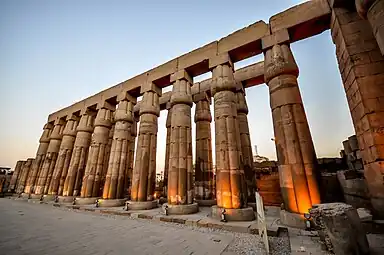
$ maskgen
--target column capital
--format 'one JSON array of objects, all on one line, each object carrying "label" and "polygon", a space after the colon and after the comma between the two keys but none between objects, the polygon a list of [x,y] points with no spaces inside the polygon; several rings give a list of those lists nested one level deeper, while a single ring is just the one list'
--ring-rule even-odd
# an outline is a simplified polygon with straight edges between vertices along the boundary
[{"label": "column capital", "polygon": [[71,136],[75,137],[76,135],[76,130],[78,123],[78,118],[79,117],[75,116],[77,118],[72,118],[68,119],[67,117],[67,122],[65,126],[63,131],[63,135]]},{"label": "column capital", "polygon": [[111,110],[107,108],[103,107],[99,109],[98,110],[95,120],[94,125],[95,126],[103,126],[109,128],[112,126],[113,119],[113,115]]},{"label": "column capital", "polygon": [[44,129],[52,129],[53,128],[53,124],[51,123],[46,123],[43,128]]},{"label": "column capital", "polygon": [[83,108],[80,112],[80,116],[87,115],[95,116],[96,114],[96,112],[95,111],[90,109],[87,107],[85,108]]},{"label": "column capital", "polygon": [[227,65],[231,67],[233,71],[234,67],[233,63],[228,53],[224,53],[226,54],[217,55],[209,59],[209,69],[211,70],[215,68],[220,65]]},{"label": "column capital", "polygon": [[207,95],[209,94],[206,92],[200,92],[194,95],[193,96],[193,102],[196,103],[200,101],[205,101],[209,102],[210,105],[211,103],[211,97]]},{"label": "column capital", "polygon": [[193,78],[189,75],[185,69],[183,69],[171,74],[170,79],[171,84],[177,80],[181,80],[183,79],[190,83],[190,85],[193,85]]},{"label": "column capital", "polygon": [[66,120],[67,122],[71,120],[76,121],[80,120],[79,119],[79,117],[73,114],[69,114],[71,115],[67,115]]},{"label": "column capital", "polygon": [[103,102],[99,102],[97,105],[97,108],[95,109],[99,110],[104,109],[112,111],[113,111],[117,108],[115,106],[111,104],[106,101],[101,101]]},{"label": "column capital", "polygon": [[134,104],[138,103],[137,102],[137,99],[131,95],[126,91],[122,91],[124,92],[120,92],[117,97],[117,101],[119,102],[124,101],[128,101]]},{"label": "column capital", "polygon": [[276,31],[276,32],[266,36],[261,39],[262,46],[262,50],[265,51],[273,47],[274,45],[289,44],[290,40],[290,37],[287,29],[283,29]]},{"label": "column capital", "polygon": [[148,82],[148,80],[146,83],[142,84],[140,90],[140,94],[144,94],[146,92],[152,92],[156,93],[159,97],[162,95],[162,89],[157,86],[157,85],[152,82]]},{"label": "column capital", "polygon": [[94,112],[85,111],[82,115],[81,117],[78,125],[76,131],[81,131],[90,133],[93,131],[94,117],[95,117],[93,113]]},{"label": "column capital", "polygon": [[134,106],[132,101],[130,101],[123,99],[125,100],[120,101],[116,110],[114,114],[114,119],[116,122],[119,121],[126,121],[132,123],[133,121],[133,116],[132,118]]}]

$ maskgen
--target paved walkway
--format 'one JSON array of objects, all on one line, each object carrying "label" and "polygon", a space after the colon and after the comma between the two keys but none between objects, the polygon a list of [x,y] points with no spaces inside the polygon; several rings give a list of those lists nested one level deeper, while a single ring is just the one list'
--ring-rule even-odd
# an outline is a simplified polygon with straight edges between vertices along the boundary
[{"label": "paved walkway", "polygon": [[68,211],[47,205],[39,205],[2,198],[0,202],[0,253],[9,255],[18,254],[66,254],[83,254],[175,254],[179,255],[186,254],[221,254],[233,239],[233,235],[225,233],[206,233],[188,228],[175,227],[164,223],[141,220],[135,220],[122,217],[113,217],[81,212]]}]

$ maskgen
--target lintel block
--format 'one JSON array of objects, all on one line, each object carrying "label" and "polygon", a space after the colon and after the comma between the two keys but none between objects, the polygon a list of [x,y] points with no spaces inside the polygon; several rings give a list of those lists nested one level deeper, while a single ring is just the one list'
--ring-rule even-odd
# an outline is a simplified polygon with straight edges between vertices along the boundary
[{"label": "lintel block", "polygon": [[117,110],[116,109],[116,107],[115,106],[111,104],[106,101],[101,101],[103,102],[99,102],[97,105],[97,110],[102,109],[107,109],[113,111]]},{"label": "lintel block", "polygon": [[183,70],[180,70],[172,74],[171,74],[170,78],[170,82],[172,83],[176,81],[177,80],[185,79],[187,81],[191,84],[193,84],[193,78],[184,70],[186,69],[181,69]]},{"label": "lintel block", "polygon": [[162,94],[162,90],[152,82],[145,82],[145,83],[141,85],[140,92],[140,94],[144,94],[145,92],[152,91],[158,94],[158,96],[161,96]]},{"label": "lintel block", "polygon": [[274,45],[281,44],[291,41],[290,40],[289,34],[287,29],[282,29],[280,30],[275,32],[262,38],[262,47],[263,51],[273,47]]},{"label": "lintel block", "polygon": [[226,53],[224,54],[218,55],[209,59],[209,69],[211,70],[215,68],[216,66],[220,65],[229,64],[233,69],[233,62],[232,62],[228,53]]},{"label": "lintel block", "polygon": [[118,102],[126,100],[133,103],[134,104],[138,103],[137,102],[137,99],[131,95],[126,91],[125,91],[118,93],[117,100]]}]

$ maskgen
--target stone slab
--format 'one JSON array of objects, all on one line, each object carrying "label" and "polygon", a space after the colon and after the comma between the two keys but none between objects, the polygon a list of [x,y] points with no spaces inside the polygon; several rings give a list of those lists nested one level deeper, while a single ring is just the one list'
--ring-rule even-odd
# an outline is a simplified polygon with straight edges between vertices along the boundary
[{"label": "stone slab", "polygon": [[134,201],[127,201],[128,205],[128,209],[131,210],[148,210],[159,207],[158,206],[158,204],[157,200],[152,200],[154,201],[144,201],[140,202]]},{"label": "stone slab", "polygon": [[127,199],[100,199],[98,200],[99,202],[99,206],[102,207],[114,207],[123,206],[125,204],[126,200]]},{"label": "stone slab", "polygon": [[184,205],[170,205],[167,203],[166,203],[162,205],[163,212],[164,210],[165,212],[165,208],[168,207],[168,211],[169,215],[176,215],[191,214],[196,213],[199,211],[199,207],[197,203],[190,204]]},{"label": "stone slab", "polygon": [[101,198],[100,197],[96,197],[86,198],[77,197],[75,203],[77,205],[86,205],[95,204],[97,199]]},{"label": "stone slab", "polygon": [[[234,209],[225,209],[226,213],[226,220],[231,221],[253,221],[255,218],[255,214],[252,207],[246,207],[248,208]],[[217,219],[221,219],[222,212],[222,208],[221,208],[217,206],[213,206],[211,207],[212,211],[212,217]]]},{"label": "stone slab", "polygon": [[283,225],[295,228],[305,229],[306,227],[305,223],[305,219],[303,215],[298,214],[289,212],[284,210],[281,210],[280,213],[280,220]]}]

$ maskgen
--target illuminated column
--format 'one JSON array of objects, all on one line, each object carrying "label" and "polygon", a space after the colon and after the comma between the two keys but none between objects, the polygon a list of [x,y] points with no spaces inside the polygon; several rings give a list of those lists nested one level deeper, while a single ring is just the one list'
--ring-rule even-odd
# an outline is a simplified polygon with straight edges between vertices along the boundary
[{"label": "illuminated column", "polygon": [[247,116],[248,112],[248,109],[245,96],[245,91],[242,85],[238,84],[236,93],[237,101],[237,118],[239,127],[240,137],[240,146],[242,154],[242,162],[248,191],[248,202],[255,202],[256,181],[255,174],[253,170],[253,159],[249,128]]},{"label": "illuminated column", "polygon": [[211,128],[211,123],[212,119],[210,111],[211,98],[207,94],[206,92],[201,92],[193,96],[193,100],[196,104],[194,120],[196,124],[196,142],[195,153],[196,157],[195,164],[195,199],[198,204],[202,206],[211,206],[216,204],[214,189],[214,178],[212,158]]},{"label": "illuminated column", "polygon": [[171,133],[171,124],[172,110],[171,103],[169,102],[167,102],[166,107],[167,111],[166,128],[167,129],[166,142],[165,160],[164,171],[163,188],[165,197],[167,197],[168,187],[168,175],[169,169],[170,153]]},{"label": "illuminated column", "polygon": [[76,198],[76,203],[81,204],[90,204],[94,203],[99,195],[100,191],[100,186],[101,176],[103,172],[105,162],[104,158],[106,153],[106,148],[108,145],[109,139],[109,135],[112,124],[112,113],[115,109],[115,107],[106,102],[104,102],[98,105],[98,110],[96,118],[94,124],[94,130],[92,135],[92,139],[87,160],[85,171],[82,183],[80,198]]},{"label": "illuminated column", "polygon": [[103,193],[103,188],[105,184],[106,176],[107,175],[109,162],[111,151],[115,126],[113,115],[112,116],[112,125],[109,131],[109,134],[108,143],[105,150],[104,160],[102,174],[101,172],[100,179],[100,188],[99,195],[97,195],[102,197]]},{"label": "illuminated column", "polygon": [[22,168],[26,161],[20,160],[18,161],[17,162],[14,171],[11,178],[10,183],[8,190],[8,192],[12,192],[16,191],[17,181],[20,177]]},{"label": "illuminated column", "polygon": [[367,19],[372,27],[373,33],[379,47],[382,55],[384,55],[384,0],[355,0],[356,6],[357,11],[363,19]]},{"label": "illuminated column", "polygon": [[192,79],[185,70],[181,70],[171,75],[171,82],[173,83],[173,87],[170,101],[172,109],[171,124],[170,158],[169,161],[168,186],[168,210],[170,214],[186,214],[198,212],[198,204],[193,201],[194,197],[193,193],[193,173],[192,150],[191,117],[191,108],[193,103],[191,91]]},{"label": "illuminated column", "polygon": [[59,152],[54,171],[53,176],[48,192],[49,195],[62,195],[65,179],[67,175],[71,159],[73,149],[76,136],[76,130],[78,123],[78,116],[72,115],[67,117],[67,121],[65,127],[63,131],[63,136],[59,151]]},{"label": "illuminated column", "polygon": [[264,66],[265,70],[264,76],[270,92],[270,103],[272,114],[277,155],[279,163],[279,170],[280,184],[285,207],[287,211],[301,214],[307,213],[309,208],[314,204],[320,203],[320,198],[317,180],[317,160],[308,124],[299,89],[297,79],[299,71],[291,51],[289,44],[289,36],[287,30],[283,30],[278,33],[265,37],[262,41],[265,58]]},{"label": "illuminated column", "polygon": [[224,54],[211,59],[209,65],[212,72],[212,78],[211,93],[214,98],[215,143],[216,155],[216,192],[217,206],[212,206],[212,215],[215,217],[221,217],[222,210],[225,209],[228,220],[253,220],[255,216],[251,207],[247,207],[247,188],[241,162],[240,134],[237,116],[237,111],[236,84],[233,73],[233,65],[228,54]]},{"label": "illuminated column", "polygon": [[139,117],[135,116],[134,112],[133,115],[133,122],[131,126],[131,138],[129,152],[129,165],[127,169],[127,173],[125,177],[125,183],[124,194],[125,198],[130,196],[130,191],[132,179],[133,170],[134,164],[135,150],[137,131],[137,122],[139,121]]},{"label": "illuminated column", "polygon": [[53,126],[53,125],[49,123],[44,125],[43,133],[39,141],[40,142],[36,155],[35,159],[32,164],[30,172],[27,179],[26,184],[24,191],[24,193],[33,195],[31,194],[34,193],[35,185],[37,185],[38,176],[42,167],[49,144],[50,140],[50,136]]},{"label": "illuminated column", "polygon": [[30,172],[31,167],[34,160],[33,158],[28,158],[27,161],[23,165],[19,175],[20,177],[18,182],[17,187],[16,193],[20,194],[24,192],[25,185],[29,174]]},{"label": "illuminated column", "polygon": [[[63,196],[68,197],[76,196],[80,195],[80,190],[88,156],[88,153],[91,142],[94,121],[95,117],[93,112],[88,109],[84,109],[81,113],[81,117],[78,125],[75,131],[77,131],[70,163],[67,176],[66,177],[63,190]],[[67,199],[67,201],[71,201],[71,199]]]},{"label": "illuminated column", "polygon": [[52,177],[53,172],[58,155],[59,150],[62,138],[62,134],[64,127],[65,122],[61,119],[57,119],[54,125],[53,130],[50,136],[50,140],[46,155],[39,174],[35,190],[35,195],[40,195],[47,194],[50,181]]},{"label": "illuminated column", "polygon": [[158,124],[158,117],[160,113],[159,96],[161,96],[161,89],[152,83],[145,83],[141,88],[141,94],[143,94],[142,100],[140,104],[140,119],[138,139],[135,162],[132,176],[131,199],[129,206],[130,209],[150,209],[156,207],[157,205],[156,201],[153,201],[154,197],[153,197],[155,188],[156,168],[156,151]]},{"label": "illuminated column", "polygon": [[126,91],[118,96],[117,100],[119,103],[114,115],[115,125],[107,173],[103,190],[103,199],[99,201],[101,206],[118,206],[123,205],[125,201],[124,196],[124,188],[126,180],[127,170],[130,165],[130,158],[129,151],[131,148],[131,144],[132,140],[131,137],[133,118],[133,107],[137,100],[131,96]]}]

